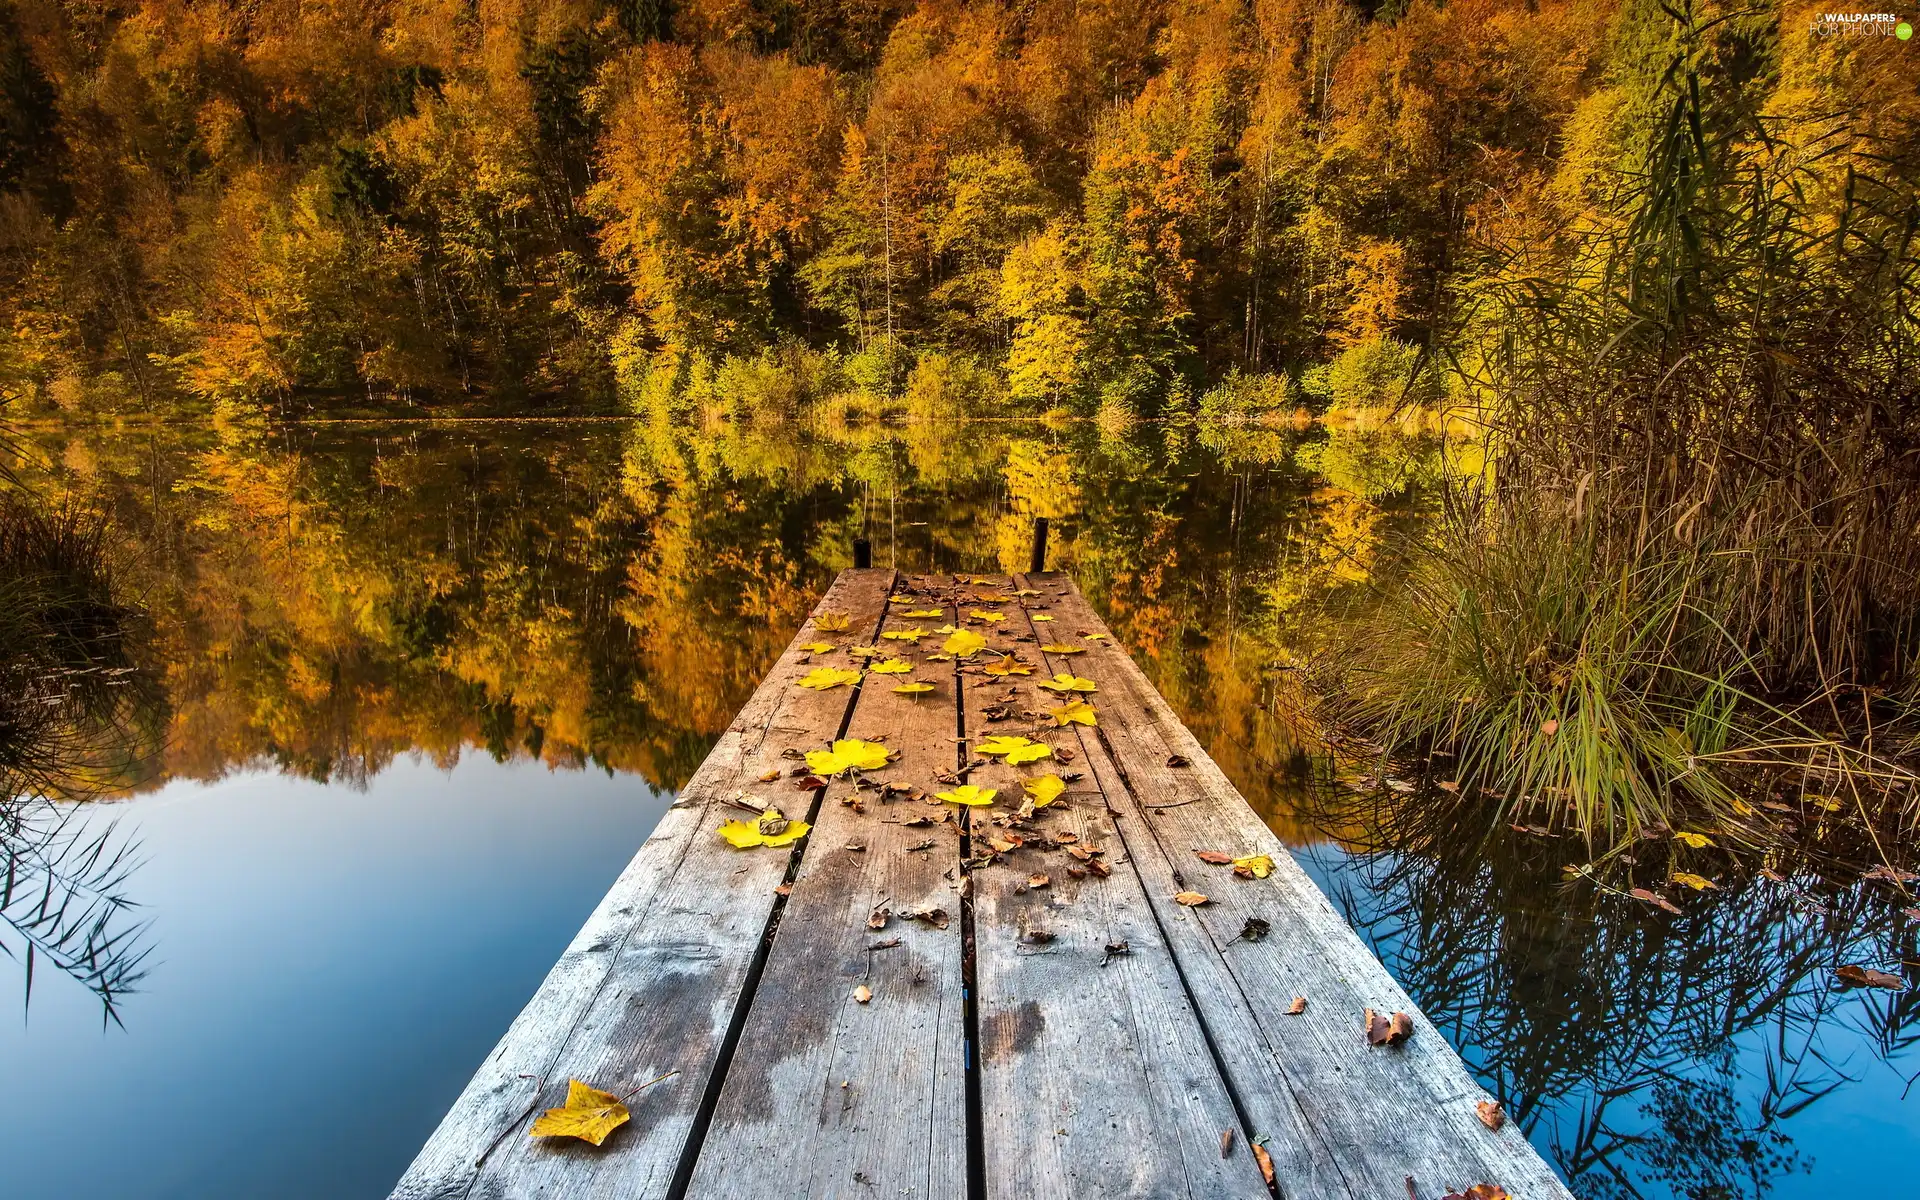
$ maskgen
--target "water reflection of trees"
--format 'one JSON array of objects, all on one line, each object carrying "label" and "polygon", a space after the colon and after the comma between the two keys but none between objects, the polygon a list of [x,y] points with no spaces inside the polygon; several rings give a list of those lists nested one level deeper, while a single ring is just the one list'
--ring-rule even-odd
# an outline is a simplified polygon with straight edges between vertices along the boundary
[{"label": "water reflection of trees", "polygon": [[[1351,842],[1332,874],[1336,903],[1559,1167],[1578,1194],[1601,1200],[1670,1195],[1715,1200],[1765,1196],[1774,1178],[1812,1165],[1795,1149],[1787,1119],[1869,1070],[1891,1070],[1915,1045],[1920,992],[1847,991],[1832,976],[1839,964],[1890,964],[1915,957],[1915,924],[1899,912],[1910,900],[1846,867],[1831,830],[1773,849],[1770,858],[1785,884],[1759,876],[1686,898],[1677,917],[1585,881],[1559,885],[1579,846],[1486,828],[1484,816],[1448,797],[1342,797],[1321,793],[1313,818],[1337,822]],[[1630,870],[1664,878],[1664,845]]]}]

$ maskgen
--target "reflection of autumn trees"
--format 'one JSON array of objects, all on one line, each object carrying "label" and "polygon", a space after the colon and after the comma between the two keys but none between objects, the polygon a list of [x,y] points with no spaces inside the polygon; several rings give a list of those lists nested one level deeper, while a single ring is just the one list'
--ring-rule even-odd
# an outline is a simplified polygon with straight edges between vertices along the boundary
[{"label": "reflection of autumn trees", "polygon": [[655,421],[574,426],[324,427],[220,437],[50,435],[39,470],[52,485],[108,506],[156,617],[154,659],[171,706],[165,774],[206,778],[262,761],[319,778],[364,779],[404,752],[448,763],[469,752],[635,771],[664,786],[679,783],[699,762],[861,533],[872,539],[878,560],[917,570],[1023,569],[1033,516],[1054,522],[1054,564],[1074,571],[1168,696],[1246,789],[1279,819],[1307,759],[1282,719],[1296,616],[1366,575],[1354,529],[1376,539],[1395,502],[1320,489],[1289,467],[1227,463],[1183,432],[1145,425],[1114,438],[1085,427]]}]

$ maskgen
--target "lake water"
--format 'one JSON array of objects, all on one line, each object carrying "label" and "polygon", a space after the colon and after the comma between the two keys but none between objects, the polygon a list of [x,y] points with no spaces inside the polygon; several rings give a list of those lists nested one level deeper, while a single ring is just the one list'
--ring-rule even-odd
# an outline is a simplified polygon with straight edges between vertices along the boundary
[{"label": "lake water", "polygon": [[28,994],[22,961],[7,965],[17,1016],[0,1027],[0,1141],[7,1197],[381,1197],[390,1186],[864,533],[882,566],[972,572],[1023,567],[1032,517],[1051,519],[1058,566],[1069,569],[1196,733],[1582,1197],[1715,1199],[1905,1194],[1920,1156],[1916,994],[1838,989],[1833,966],[1920,959],[1914,922],[1816,827],[1771,859],[1788,884],[1733,868],[1675,918],[1564,876],[1581,847],[1494,826],[1470,812],[1346,792],[1298,718],[1298,668],[1344,611],[1392,585],[1391,545],[1420,521],[1434,444],[1360,429],[1224,431],[1149,425],[1122,431],[1000,423],[895,428],[662,428],[606,422],[312,425],[200,435],[141,429],[47,430],[31,436],[24,474],[48,494],[79,496],[115,515],[124,583],[152,612],[141,653],[161,699],[128,729],[117,800],[77,809],[75,826],[138,845],[123,887],[146,974],[107,1019],[97,996],[41,959]]}]

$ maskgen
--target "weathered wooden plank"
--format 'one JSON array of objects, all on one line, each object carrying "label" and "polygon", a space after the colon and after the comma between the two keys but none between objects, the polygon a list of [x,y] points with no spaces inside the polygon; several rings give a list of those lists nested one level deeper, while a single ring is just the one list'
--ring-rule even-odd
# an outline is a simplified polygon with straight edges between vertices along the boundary
[{"label": "weathered wooden plank", "polygon": [[[1010,767],[996,757],[970,768],[969,781],[1000,793],[992,809],[973,808],[972,916],[980,1039],[980,1080],[986,1188],[989,1197],[1250,1197],[1266,1193],[1235,1110],[1140,881],[1128,863],[1096,779],[1088,775],[1022,827],[997,826],[1021,805],[1023,779],[1050,772],[1085,772],[1078,757]],[[1036,716],[1058,702],[1034,686],[1042,676],[997,676],[971,665],[961,675],[969,745],[996,734],[1018,734],[1067,748],[1075,736]],[[1034,628],[1017,602],[977,606],[1006,614],[989,639],[1038,665]],[[984,865],[994,835],[1025,836],[1029,841]],[[1087,863],[1064,848],[1105,851]],[[1233,1130],[1233,1153],[1221,1156],[1222,1135]],[[1034,872],[1048,875],[1046,887],[1031,886]],[[1013,712],[1007,719],[990,720],[990,710]]]},{"label": "weathered wooden plank", "polygon": [[[1089,653],[1050,661],[1049,670],[1082,664],[1101,681],[1098,774],[1117,773],[1107,792],[1120,813],[1125,845],[1163,916],[1162,922],[1240,1102],[1257,1134],[1269,1134],[1283,1195],[1398,1196],[1412,1174],[1422,1196],[1481,1182],[1497,1183],[1527,1198],[1571,1196],[1513,1122],[1494,1133],[1479,1123],[1474,1104],[1487,1097],[1460,1059],[1237,792],[1132,661],[1111,639],[1089,642],[1078,635],[1111,633],[1059,574],[1028,577],[1050,605],[1054,630],[1091,646]],[[1369,1047],[1362,1034],[1361,1015],[1364,1008],[1412,1015],[1417,1032],[1401,1047]],[[1195,857],[1198,850],[1270,855],[1276,868],[1268,880],[1242,880]],[[1170,897],[1190,888],[1213,898],[1204,908],[1182,909]],[[1267,921],[1272,933],[1257,942],[1238,937],[1250,918]],[[1295,1016],[1284,1011],[1293,996],[1307,997],[1307,1012]]]},{"label": "weathered wooden plank", "polygon": [[[958,825],[942,804],[837,778],[830,785],[779,925],[694,1174],[690,1194],[701,1197],[835,1197],[863,1195],[957,1200],[966,1194],[966,1098]],[[932,785],[934,771],[955,766],[957,713],[951,663],[925,661],[938,636],[926,648],[890,638],[879,643],[895,658],[916,664],[913,674],[872,673],[865,677],[847,735],[881,741],[900,752],[895,764],[863,774],[872,783]],[[887,620],[886,631],[933,629],[952,620],[953,611],[908,579],[899,585]],[[882,909],[895,913],[941,910],[946,926],[891,915],[878,931],[869,927],[869,916]],[[936,691],[916,698],[893,692],[912,678],[932,683]],[[933,619],[905,619],[925,606],[943,608]],[[867,1004],[855,999],[861,985],[872,992]]]},{"label": "weathered wooden plank", "polygon": [[[894,576],[890,570],[844,571],[625,871],[417,1157],[392,1194],[398,1200],[462,1197],[656,1197],[666,1194],[680,1163],[715,1060],[721,1050],[794,851],[736,852],[713,833],[721,822],[740,813],[728,803],[765,773],[783,768],[782,749],[830,739],[842,726],[854,694],[844,687],[820,693],[793,686],[814,665],[800,646],[817,638],[872,640]],[[534,1112],[563,1102],[570,1077],[622,1095],[669,1071],[678,1073],[631,1096],[632,1121],[599,1149],[565,1139],[529,1139],[526,1129]],[[846,613],[852,635],[820,631],[822,613]]]}]

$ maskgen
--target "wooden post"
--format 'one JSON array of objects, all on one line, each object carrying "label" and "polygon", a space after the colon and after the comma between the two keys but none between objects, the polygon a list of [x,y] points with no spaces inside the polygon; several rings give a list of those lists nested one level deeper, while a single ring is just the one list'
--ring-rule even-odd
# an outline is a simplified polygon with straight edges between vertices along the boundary
[{"label": "wooden post", "polygon": [[1032,546],[1029,571],[1033,573],[1044,572],[1048,535],[1048,520],[1044,518],[1036,518],[1034,522]]},{"label": "wooden post", "polygon": [[855,538],[853,545],[853,566],[858,569],[870,568],[872,564],[871,541],[865,537]]}]

